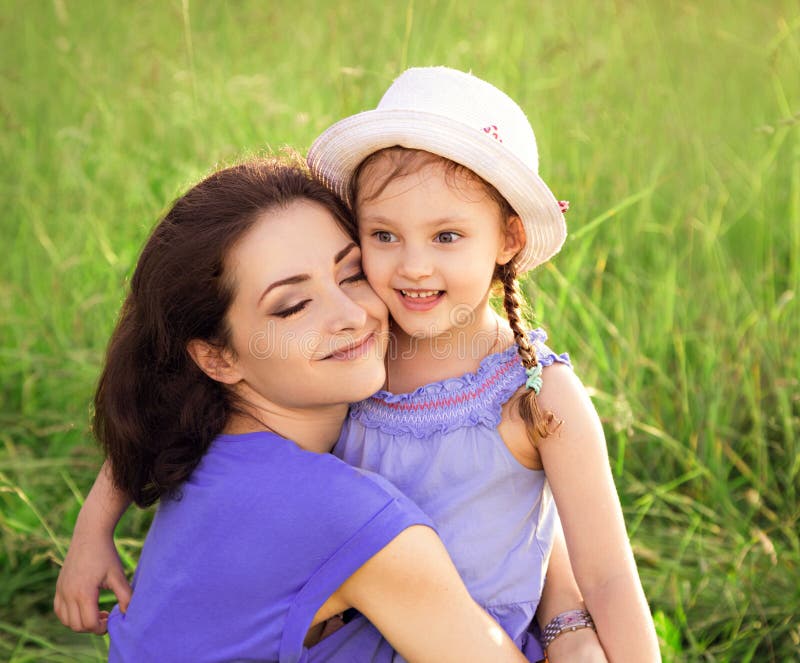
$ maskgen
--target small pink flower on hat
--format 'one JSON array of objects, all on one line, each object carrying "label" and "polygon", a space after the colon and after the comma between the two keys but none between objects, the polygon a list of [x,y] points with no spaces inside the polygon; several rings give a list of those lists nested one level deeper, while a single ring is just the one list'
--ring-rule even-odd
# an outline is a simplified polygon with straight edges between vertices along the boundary
[{"label": "small pink flower on hat", "polygon": [[569,201],[565,200],[559,200],[558,203],[561,213],[564,214],[569,210],[570,206],[570,205]]},{"label": "small pink flower on hat", "polygon": [[483,127],[483,132],[489,135],[497,140],[501,143],[503,143],[501,136],[500,138],[498,127],[493,124]]}]

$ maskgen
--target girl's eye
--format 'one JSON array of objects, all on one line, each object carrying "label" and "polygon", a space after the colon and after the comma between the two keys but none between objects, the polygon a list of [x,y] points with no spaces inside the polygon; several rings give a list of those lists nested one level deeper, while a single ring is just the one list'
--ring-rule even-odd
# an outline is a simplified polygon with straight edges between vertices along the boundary
[{"label": "girl's eye", "polygon": [[351,276],[344,279],[340,284],[345,284],[354,283],[362,281],[366,279],[365,273],[361,270]]},{"label": "girl's eye", "polygon": [[388,231],[378,231],[372,234],[379,242],[383,243],[387,243],[392,242],[397,240],[396,236],[392,233]]},{"label": "girl's eye", "polygon": [[273,315],[282,318],[287,318],[305,309],[308,304],[312,300],[306,299],[288,308],[278,311],[274,312]]},{"label": "girl's eye", "polygon": [[436,237],[436,241],[440,243],[453,243],[460,239],[461,235],[455,232],[449,231],[440,233]]}]

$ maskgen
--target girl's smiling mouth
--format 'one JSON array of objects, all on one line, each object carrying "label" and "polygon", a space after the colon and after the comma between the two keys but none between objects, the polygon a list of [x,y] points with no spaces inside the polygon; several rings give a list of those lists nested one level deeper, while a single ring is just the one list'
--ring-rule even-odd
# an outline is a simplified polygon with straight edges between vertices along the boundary
[{"label": "girl's smiling mouth", "polygon": [[446,291],[427,289],[397,289],[398,297],[407,309],[417,311],[426,311],[435,307],[444,295]]}]

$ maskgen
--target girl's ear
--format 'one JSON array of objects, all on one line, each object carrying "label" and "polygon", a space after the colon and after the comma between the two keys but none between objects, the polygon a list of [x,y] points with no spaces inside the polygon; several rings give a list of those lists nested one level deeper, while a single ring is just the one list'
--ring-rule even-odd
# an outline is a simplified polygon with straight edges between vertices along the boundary
[{"label": "girl's ear", "polygon": [[496,263],[502,265],[506,264],[525,246],[526,237],[523,225],[520,217],[513,215],[505,221],[504,236],[504,241],[497,255]]},{"label": "girl's ear", "polygon": [[237,365],[231,352],[221,347],[199,339],[192,339],[187,345],[187,351],[199,368],[207,375],[214,380],[226,384],[233,385],[242,380],[242,376],[238,370]]}]

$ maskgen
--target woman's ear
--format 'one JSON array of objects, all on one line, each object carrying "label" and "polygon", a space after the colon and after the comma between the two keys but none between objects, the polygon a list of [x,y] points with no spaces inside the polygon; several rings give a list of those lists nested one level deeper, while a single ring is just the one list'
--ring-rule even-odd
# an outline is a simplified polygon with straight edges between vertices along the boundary
[{"label": "woman's ear", "polygon": [[214,380],[225,384],[234,385],[242,379],[231,351],[203,340],[193,339],[187,345],[187,350],[192,359],[203,372]]},{"label": "woman's ear", "polygon": [[513,215],[506,220],[503,235],[503,242],[497,256],[496,263],[502,265],[506,264],[525,246],[526,237],[523,225],[519,216]]}]

